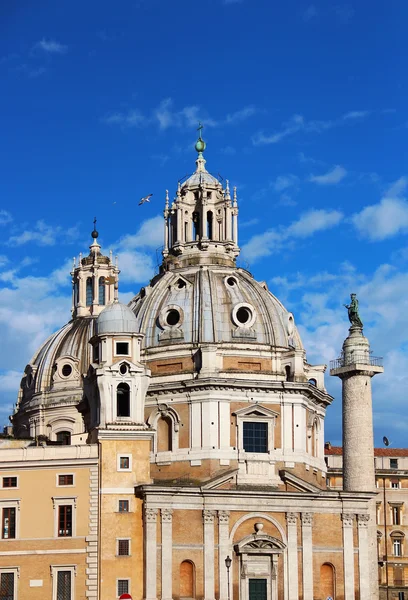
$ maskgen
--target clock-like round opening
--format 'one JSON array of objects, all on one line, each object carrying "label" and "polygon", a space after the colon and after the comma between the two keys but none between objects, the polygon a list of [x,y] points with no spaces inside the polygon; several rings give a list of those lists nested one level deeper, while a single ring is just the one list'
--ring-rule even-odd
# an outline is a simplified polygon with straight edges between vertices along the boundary
[{"label": "clock-like round opening", "polygon": [[252,317],[251,311],[247,308],[246,307],[243,307],[239,308],[236,314],[236,317],[239,323],[244,324],[242,325],[249,323]]},{"label": "clock-like round opening", "polygon": [[62,374],[64,377],[68,377],[71,375],[72,371],[72,366],[69,364],[64,364],[62,368]]},{"label": "clock-like round opening", "polygon": [[178,324],[180,320],[180,314],[177,310],[173,309],[172,309],[167,313],[166,320],[167,324],[170,326],[174,326]]}]

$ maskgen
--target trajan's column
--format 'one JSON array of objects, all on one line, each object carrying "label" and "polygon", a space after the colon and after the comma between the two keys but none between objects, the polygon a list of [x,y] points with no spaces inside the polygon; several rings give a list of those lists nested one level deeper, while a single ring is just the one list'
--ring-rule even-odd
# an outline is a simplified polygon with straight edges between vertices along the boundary
[{"label": "trajan's column", "polygon": [[[363,334],[363,324],[358,313],[358,301],[355,294],[351,294],[351,300],[350,305],[345,305],[348,310],[349,319],[351,324],[348,337],[344,340],[341,358],[332,362],[330,374],[339,377],[342,381],[343,460],[343,487],[344,491],[376,492],[374,453],[371,378],[378,373],[382,373],[381,359],[371,357],[369,341]],[[376,518],[376,496],[370,502],[370,517],[367,529],[369,568],[364,578],[369,577],[369,586],[367,581],[363,582],[361,600],[379,600]]]}]

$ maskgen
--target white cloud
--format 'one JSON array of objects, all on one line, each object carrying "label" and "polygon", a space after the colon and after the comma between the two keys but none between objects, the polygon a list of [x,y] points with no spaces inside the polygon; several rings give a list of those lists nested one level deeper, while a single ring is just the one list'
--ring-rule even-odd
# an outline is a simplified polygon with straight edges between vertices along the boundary
[{"label": "white cloud", "polygon": [[1,268],[6,265],[9,261],[8,257],[4,255],[0,255],[0,268]]},{"label": "white cloud", "polygon": [[13,221],[13,217],[12,216],[8,211],[4,210],[0,210],[0,225],[5,225]]},{"label": "white cloud", "polygon": [[118,252],[118,263],[121,271],[120,280],[126,283],[143,283],[150,279],[154,273],[154,266],[152,256],[142,252],[127,250],[129,251]]},{"label": "white cloud", "polygon": [[44,37],[43,39],[36,43],[34,48],[40,49],[47,53],[54,54],[63,54],[67,52],[68,48],[67,46],[60,43],[56,41],[51,39],[47,41]]},{"label": "white cloud", "polygon": [[299,220],[290,225],[287,231],[288,237],[296,237],[301,238],[310,236],[317,232],[334,227],[340,223],[343,217],[342,213],[336,210],[326,210],[322,209],[318,210],[313,209],[302,215]]},{"label": "white cloud", "polygon": [[350,111],[344,114],[342,117],[343,120],[361,119],[369,115],[371,111],[364,110],[362,111]]},{"label": "white cloud", "polygon": [[105,116],[102,120],[105,124],[112,125],[119,125],[125,128],[129,128],[140,127],[146,124],[146,119],[139,111],[135,110],[130,110],[127,112],[118,112],[111,113]]},{"label": "white cloud", "polygon": [[259,132],[252,137],[252,141],[254,145],[261,145],[274,144],[279,142],[283,139],[305,128],[304,120],[303,116],[299,115],[294,115],[289,121],[283,124],[283,128],[281,130],[270,135],[266,135],[262,132]]},{"label": "white cloud", "polygon": [[318,13],[316,6],[314,4],[310,4],[304,11],[302,15],[304,20],[308,22],[317,17]]},{"label": "white cloud", "polygon": [[242,248],[242,257],[247,260],[254,261],[264,256],[268,256],[278,252],[285,246],[286,248],[292,240],[311,236],[317,232],[334,227],[340,223],[343,217],[341,212],[334,210],[318,210],[312,209],[301,216],[298,220],[294,222],[286,228],[276,229],[271,229],[263,233],[253,236]]},{"label": "white cloud", "polygon": [[22,376],[22,372],[15,370],[9,370],[0,375],[0,389],[4,392],[14,391],[18,389]]},{"label": "white cloud", "polygon": [[391,185],[379,203],[367,206],[360,212],[353,215],[351,219],[353,224],[362,236],[367,238],[372,241],[380,241],[385,239],[408,231],[408,203],[402,195],[406,190],[408,183],[408,177],[401,177]]},{"label": "white cloud", "polygon": [[10,246],[21,246],[30,243],[35,243],[41,246],[53,246],[59,240],[68,243],[75,241],[78,237],[78,231],[77,227],[65,228],[58,226],[47,225],[43,220],[39,220],[33,225],[31,229],[25,230],[18,234],[10,236],[6,243]]},{"label": "white cloud", "polygon": [[347,176],[347,172],[345,168],[337,164],[333,169],[322,175],[310,175],[309,181],[321,185],[329,185],[336,184],[343,180]]},{"label": "white cloud", "polygon": [[154,249],[161,247],[163,245],[164,237],[164,218],[159,215],[146,220],[142,223],[136,234],[129,234],[120,239],[117,245],[124,250],[134,249],[140,247]]},{"label": "white cloud", "polygon": [[257,112],[255,106],[248,106],[231,114],[227,114],[225,121],[226,124],[235,124],[244,120],[252,116]]},{"label": "white cloud", "polygon": [[277,177],[275,181],[272,185],[273,189],[277,192],[281,192],[287,189],[296,185],[299,181],[298,177],[292,174],[282,175]]}]

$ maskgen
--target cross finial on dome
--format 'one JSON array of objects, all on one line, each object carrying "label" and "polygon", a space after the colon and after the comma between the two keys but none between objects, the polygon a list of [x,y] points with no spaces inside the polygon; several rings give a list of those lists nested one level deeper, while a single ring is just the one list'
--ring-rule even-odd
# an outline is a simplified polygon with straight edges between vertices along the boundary
[{"label": "cross finial on dome", "polygon": [[98,231],[96,229],[96,224],[97,220],[96,217],[94,217],[94,222],[93,220],[94,228],[92,232],[91,235],[94,239],[97,239],[99,235]]},{"label": "cross finial on dome", "polygon": [[199,126],[196,131],[199,131],[199,137],[195,145],[195,150],[197,151],[198,155],[196,162],[197,167],[196,172],[201,172],[205,171],[205,164],[206,162],[203,156],[203,153],[206,148],[206,144],[202,137],[203,125],[199,121]]}]

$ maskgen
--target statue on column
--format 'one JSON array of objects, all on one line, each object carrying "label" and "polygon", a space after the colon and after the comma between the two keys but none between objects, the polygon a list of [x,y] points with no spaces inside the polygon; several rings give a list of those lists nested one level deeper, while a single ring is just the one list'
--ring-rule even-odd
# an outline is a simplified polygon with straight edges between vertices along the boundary
[{"label": "statue on column", "polygon": [[350,294],[351,300],[350,305],[344,305],[348,310],[348,317],[352,327],[356,327],[363,328],[363,324],[360,317],[358,307],[358,300],[355,293]]}]

